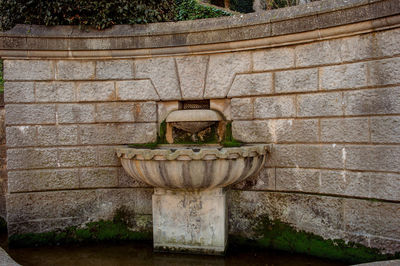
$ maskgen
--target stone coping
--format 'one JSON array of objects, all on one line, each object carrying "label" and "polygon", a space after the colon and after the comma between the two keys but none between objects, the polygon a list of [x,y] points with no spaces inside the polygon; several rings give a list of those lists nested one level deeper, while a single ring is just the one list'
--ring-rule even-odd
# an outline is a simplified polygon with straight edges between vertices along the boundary
[{"label": "stone coping", "polygon": [[[233,51],[285,45],[341,36],[350,35],[392,27],[397,27],[400,23],[400,2],[396,0],[323,0],[302,5],[257,13],[212,19],[139,25],[117,25],[109,29],[101,31],[95,30],[82,31],[76,26],[61,26],[49,27],[33,25],[18,25],[9,31],[0,33],[0,57],[38,57],[73,58],[108,57],[116,58],[127,57],[145,57],[165,55],[189,54]],[[349,24],[354,24],[350,27],[344,27]]]},{"label": "stone coping", "polygon": [[124,146],[116,148],[117,155],[119,158],[140,160],[205,160],[228,159],[235,159],[241,157],[253,157],[265,155],[269,149],[269,144],[252,144],[250,145],[246,145],[239,147],[221,147],[208,145],[200,146],[191,145],[193,146],[177,145],[164,145],[158,148],[153,149],[137,148],[133,148]]}]

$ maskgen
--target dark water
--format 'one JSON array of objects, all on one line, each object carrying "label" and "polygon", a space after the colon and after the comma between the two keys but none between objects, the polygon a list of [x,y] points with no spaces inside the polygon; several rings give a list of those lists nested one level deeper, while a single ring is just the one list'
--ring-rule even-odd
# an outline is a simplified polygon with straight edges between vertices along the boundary
[{"label": "dark water", "polygon": [[275,251],[263,250],[228,250],[226,257],[175,254],[157,253],[153,253],[152,247],[152,243],[134,243],[134,244],[78,246],[58,247],[27,248],[15,249],[6,249],[14,260],[23,265],[58,265],[89,266],[94,265],[98,266],[131,265],[155,265],[166,266],[195,265],[206,266],[245,265],[291,265],[295,266],[308,265],[345,265],[340,263],[307,256]]}]

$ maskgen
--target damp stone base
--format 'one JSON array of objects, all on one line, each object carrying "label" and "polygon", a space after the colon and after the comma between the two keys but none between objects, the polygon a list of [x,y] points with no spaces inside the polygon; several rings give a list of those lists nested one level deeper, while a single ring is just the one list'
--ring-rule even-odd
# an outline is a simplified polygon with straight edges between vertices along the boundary
[{"label": "damp stone base", "polygon": [[153,222],[154,250],[161,252],[180,252],[200,254],[208,254],[221,255],[225,253],[228,235],[226,193],[223,189],[215,189],[204,191],[194,191],[196,192],[160,189],[156,188],[152,197],[153,209]]}]

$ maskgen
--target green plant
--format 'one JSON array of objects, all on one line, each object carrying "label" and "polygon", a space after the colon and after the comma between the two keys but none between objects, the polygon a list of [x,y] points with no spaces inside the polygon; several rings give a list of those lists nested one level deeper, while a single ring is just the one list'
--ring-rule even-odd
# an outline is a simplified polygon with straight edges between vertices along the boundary
[{"label": "green plant", "polygon": [[213,7],[205,6],[198,4],[196,0],[177,0],[176,3],[177,7],[176,18],[178,21],[189,20],[199,19],[210,18],[225,16],[229,16],[232,14],[230,13]]}]

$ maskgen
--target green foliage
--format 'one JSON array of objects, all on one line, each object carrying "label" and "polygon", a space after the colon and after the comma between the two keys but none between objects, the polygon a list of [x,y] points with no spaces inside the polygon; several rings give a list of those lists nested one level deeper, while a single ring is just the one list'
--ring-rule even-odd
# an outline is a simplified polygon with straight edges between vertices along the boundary
[{"label": "green foliage", "polygon": [[253,7],[253,0],[231,0],[230,3],[230,9],[238,12],[245,13],[249,13],[254,12]]},{"label": "green foliage", "polygon": [[240,142],[234,139],[232,133],[232,126],[230,121],[228,124],[227,122],[225,133],[224,139],[221,143],[222,146],[227,147],[240,147],[243,143]]},{"label": "green foliage", "polygon": [[4,91],[4,87],[3,72],[3,62],[4,61],[0,60],[0,93],[3,93]]},{"label": "green foliage", "polygon": [[199,19],[210,18],[225,16],[229,16],[232,15],[228,12],[212,7],[211,7],[200,5],[194,0],[176,0],[177,7],[176,18],[179,21]]}]

